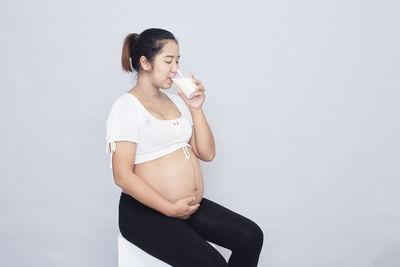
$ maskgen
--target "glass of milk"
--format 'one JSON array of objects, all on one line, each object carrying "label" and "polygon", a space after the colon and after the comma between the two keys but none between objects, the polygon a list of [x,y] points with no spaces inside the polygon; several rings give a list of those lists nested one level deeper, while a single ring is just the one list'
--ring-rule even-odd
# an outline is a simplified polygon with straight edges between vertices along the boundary
[{"label": "glass of milk", "polygon": [[196,89],[197,85],[196,85],[191,77],[184,77],[182,73],[178,70],[179,76],[181,77],[177,78],[172,78],[172,80],[176,85],[184,94],[188,99],[192,98],[196,92],[197,91]]}]

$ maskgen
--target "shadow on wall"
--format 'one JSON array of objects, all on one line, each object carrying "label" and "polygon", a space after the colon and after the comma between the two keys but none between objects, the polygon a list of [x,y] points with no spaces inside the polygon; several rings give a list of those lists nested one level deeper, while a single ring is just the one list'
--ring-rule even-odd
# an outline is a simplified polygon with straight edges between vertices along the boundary
[{"label": "shadow on wall", "polygon": [[380,267],[399,267],[400,265],[400,241],[398,241],[384,250],[378,259],[373,262],[373,266]]}]

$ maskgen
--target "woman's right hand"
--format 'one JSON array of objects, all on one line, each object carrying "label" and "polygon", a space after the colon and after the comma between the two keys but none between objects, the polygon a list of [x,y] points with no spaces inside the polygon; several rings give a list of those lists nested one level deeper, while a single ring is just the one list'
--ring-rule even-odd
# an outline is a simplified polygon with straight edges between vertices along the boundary
[{"label": "woman's right hand", "polygon": [[178,200],[172,204],[172,213],[170,217],[173,217],[181,219],[188,219],[190,216],[192,214],[198,209],[200,205],[199,203],[194,205],[193,206],[193,201],[196,199],[192,196]]}]

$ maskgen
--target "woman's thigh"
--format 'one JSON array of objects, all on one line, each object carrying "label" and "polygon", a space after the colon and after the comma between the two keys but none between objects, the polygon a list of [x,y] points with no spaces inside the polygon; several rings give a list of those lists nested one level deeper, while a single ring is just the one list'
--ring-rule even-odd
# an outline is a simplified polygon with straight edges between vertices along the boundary
[{"label": "woman's thigh", "polygon": [[229,249],[234,252],[243,253],[250,251],[261,251],[263,240],[263,231],[255,222],[216,203],[208,199],[203,197],[198,210],[193,214],[186,221],[190,227],[205,239],[211,242]]},{"label": "woman's thigh", "polygon": [[173,266],[203,266],[228,266],[225,260],[221,254],[197,233],[183,220],[176,218],[169,217],[141,203],[129,195],[122,192],[119,204],[119,226],[122,236],[126,239],[151,255]]}]

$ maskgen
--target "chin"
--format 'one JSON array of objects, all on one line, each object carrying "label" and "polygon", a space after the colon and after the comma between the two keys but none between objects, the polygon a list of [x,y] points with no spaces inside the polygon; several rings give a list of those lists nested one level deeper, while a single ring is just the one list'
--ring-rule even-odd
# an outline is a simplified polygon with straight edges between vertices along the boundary
[{"label": "chin", "polygon": [[171,85],[166,85],[160,86],[160,89],[170,89],[172,87],[172,83]]}]

